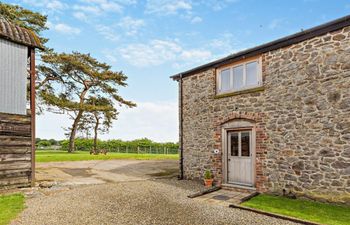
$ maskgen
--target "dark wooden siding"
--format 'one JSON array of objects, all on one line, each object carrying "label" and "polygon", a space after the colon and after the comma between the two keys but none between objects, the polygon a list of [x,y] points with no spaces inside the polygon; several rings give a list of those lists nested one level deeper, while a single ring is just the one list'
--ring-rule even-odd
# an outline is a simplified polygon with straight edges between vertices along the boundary
[{"label": "dark wooden siding", "polygon": [[0,114],[0,189],[5,188],[29,186],[30,184],[31,170],[32,172],[31,163],[31,117],[28,111],[28,115],[20,115]]}]

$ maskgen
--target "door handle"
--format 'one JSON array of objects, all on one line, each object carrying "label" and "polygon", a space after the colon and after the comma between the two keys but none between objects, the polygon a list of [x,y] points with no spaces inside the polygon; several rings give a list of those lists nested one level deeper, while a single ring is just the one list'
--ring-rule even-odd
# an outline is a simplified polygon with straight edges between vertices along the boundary
[{"label": "door handle", "polygon": [[230,157],[228,160],[229,161],[231,161]]}]

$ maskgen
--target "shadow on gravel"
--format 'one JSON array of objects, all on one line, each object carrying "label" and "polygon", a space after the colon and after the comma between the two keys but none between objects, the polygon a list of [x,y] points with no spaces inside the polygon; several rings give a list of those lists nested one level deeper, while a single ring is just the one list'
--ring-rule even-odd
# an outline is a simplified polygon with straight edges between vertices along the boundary
[{"label": "shadow on gravel", "polygon": [[198,180],[178,180],[178,178],[169,178],[165,179],[159,179],[153,180],[153,182],[159,183],[171,186],[175,188],[179,188],[185,191],[190,191],[194,193],[201,191],[204,191],[205,189],[204,185]]},{"label": "shadow on gravel", "polygon": [[128,165],[122,166],[108,171],[110,172],[118,174],[130,175],[131,176],[143,178],[150,178],[173,177],[177,177],[178,173],[178,162],[173,160],[164,160],[160,161],[142,161]]},{"label": "shadow on gravel", "polygon": [[90,177],[92,175],[89,168],[61,168],[62,171],[72,176],[77,177]]}]

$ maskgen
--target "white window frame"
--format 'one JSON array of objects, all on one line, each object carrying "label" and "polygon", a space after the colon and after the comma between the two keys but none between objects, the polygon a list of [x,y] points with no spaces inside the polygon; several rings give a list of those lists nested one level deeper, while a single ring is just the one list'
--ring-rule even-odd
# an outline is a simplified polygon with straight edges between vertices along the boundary
[{"label": "white window frame", "polygon": [[[262,63],[261,56],[260,58],[254,59],[240,63],[235,64],[224,67],[217,69],[216,79],[217,85],[217,94],[223,94],[236,92],[244,90],[248,90],[254,88],[261,87],[263,83],[262,80]],[[244,85],[246,82],[246,65],[253,62],[257,62],[258,64],[258,84],[256,85],[246,85],[239,89],[234,89],[233,86],[233,68],[241,66],[243,66],[243,81]],[[230,71],[230,90],[226,91],[221,91],[221,71],[226,70],[229,69]]]}]

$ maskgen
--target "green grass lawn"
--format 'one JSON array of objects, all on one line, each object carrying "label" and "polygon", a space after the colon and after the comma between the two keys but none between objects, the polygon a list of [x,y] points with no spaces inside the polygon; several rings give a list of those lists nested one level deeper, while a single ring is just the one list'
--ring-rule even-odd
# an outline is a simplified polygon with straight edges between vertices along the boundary
[{"label": "green grass lawn", "polygon": [[25,200],[23,195],[21,194],[14,194],[10,195],[0,195],[0,225],[6,225],[20,213],[24,208],[24,204]]},{"label": "green grass lawn", "polygon": [[66,151],[42,150],[36,150],[36,162],[45,162],[68,161],[72,161],[95,160],[101,160],[122,159],[126,159],[147,160],[151,160],[172,159],[177,160],[179,156],[176,154],[147,154],[125,153],[120,153],[110,152],[105,155],[102,154],[98,155],[90,155],[89,152],[83,151],[79,151],[72,153],[67,153]]},{"label": "green grass lawn", "polygon": [[350,225],[350,207],[334,205],[306,200],[296,199],[292,199],[278,196],[274,196],[262,194],[257,196],[242,204],[244,206],[258,209],[264,211],[285,215],[298,218],[305,220],[316,222],[323,224],[342,225]]}]

